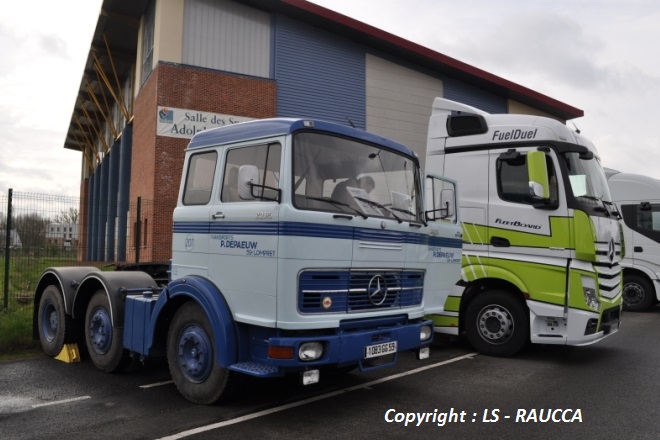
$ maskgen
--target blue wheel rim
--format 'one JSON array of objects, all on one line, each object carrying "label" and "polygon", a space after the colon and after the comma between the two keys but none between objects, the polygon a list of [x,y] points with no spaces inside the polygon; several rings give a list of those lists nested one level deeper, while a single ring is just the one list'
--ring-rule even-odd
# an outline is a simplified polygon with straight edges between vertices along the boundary
[{"label": "blue wheel rim", "polygon": [[211,341],[204,329],[197,325],[188,325],[180,334],[178,341],[178,362],[182,373],[190,382],[197,383],[203,382],[210,374],[213,364],[213,354]]},{"label": "blue wheel rim", "polygon": [[99,307],[94,310],[89,325],[89,335],[90,341],[95,352],[99,354],[104,354],[108,352],[112,343],[112,325],[110,317],[107,311],[103,308]]},{"label": "blue wheel rim", "polygon": [[58,329],[59,323],[57,310],[55,306],[52,301],[48,300],[45,304],[43,313],[41,318],[42,330],[42,335],[47,342],[53,342],[56,336]]}]

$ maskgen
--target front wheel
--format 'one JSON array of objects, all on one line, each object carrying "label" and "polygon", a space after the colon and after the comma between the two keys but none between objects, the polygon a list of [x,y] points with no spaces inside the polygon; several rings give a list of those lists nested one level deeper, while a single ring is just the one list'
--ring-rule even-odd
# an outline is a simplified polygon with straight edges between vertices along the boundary
[{"label": "front wheel", "polygon": [[42,348],[46,355],[53,357],[57,356],[61,351],[64,345],[67,334],[67,318],[65,314],[64,301],[62,295],[57,287],[53,285],[49,285],[44,290],[39,303],[37,322],[38,326],[39,337]]},{"label": "front wheel", "polygon": [[236,373],[221,367],[217,360],[217,349],[212,330],[209,320],[204,311],[196,302],[191,301],[181,306],[175,314],[170,326],[167,339],[167,356],[169,368],[174,382],[181,394],[188,400],[197,404],[212,404],[228,396],[236,381]]},{"label": "front wheel", "polygon": [[652,285],[645,277],[633,274],[631,275],[624,276],[623,289],[623,293],[622,297],[623,301],[623,309],[627,311],[638,312],[648,309],[653,303],[655,299],[655,293]]},{"label": "front wheel", "polygon": [[94,293],[88,305],[86,314],[85,325],[85,335],[88,352],[92,361],[97,368],[106,372],[115,372],[123,368],[129,361],[129,352],[123,348],[123,330],[114,327],[112,323],[109,299],[105,290],[101,289]]},{"label": "front wheel", "polygon": [[465,328],[467,337],[472,346],[482,354],[502,357],[511,356],[519,352],[529,341],[529,316],[523,303],[511,294],[503,291],[491,291],[480,294],[470,303],[466,311],[466,321]]}]

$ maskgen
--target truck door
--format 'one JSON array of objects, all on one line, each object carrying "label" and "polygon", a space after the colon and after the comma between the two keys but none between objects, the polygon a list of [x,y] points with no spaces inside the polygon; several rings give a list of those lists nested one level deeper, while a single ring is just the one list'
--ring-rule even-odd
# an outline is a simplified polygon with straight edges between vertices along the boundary
[{"label": "truck door", "polygon": [[205,150],[189,155],[185,164],[185,168],[181,199],[173,214],[172,273],[172,280],[191,275],[208,276],[208,261],[209,207],[213,204],[212,198],[217,196],[213,194],[214,182],[218,180],[219,154],[217,150]]},{"label": "truck door", "polygon": [[660,203],[643,202],[635,205],[623,205],[624,213],[624,220],[629,228],[638,233],[631,235],[632,241],[632,256],[634,263],[648,268],[657,274],[660,273]]},{"label": "truck door", "polygon": [[563,184],[558,177],[557,160],[553,151],[545,152],[545,160],[549,197],[542,204],[530,194],[530,181],[527,159],[529,152],[538,150],[537,149],[497,150],[490,154],[489,210],[488,214],[489,234],[489,252],[490,266],[498,269],[497,277],[510,277],[508,281],[522,283],[523,292],[537,292],[536,299],[557,304],[565,304],[566,300],[566,262],[570,255],[570,233],[566,198],[559,195],[563,193]]},{"label": "truck door", "polygon": [[[274,322],[276,305],[278,230],[280,190],[281,144],[277,142],[267,142],[228,149],[224,152],[224,160],[221,172],[219,199],[209,212],[210,231],[209,276],[219,286],[231,309],[240,315],[242,310],[250,310],[249,316],[236,316],[241,320],[254,323]],[[245,170],[254,172],[248,183]]]}]

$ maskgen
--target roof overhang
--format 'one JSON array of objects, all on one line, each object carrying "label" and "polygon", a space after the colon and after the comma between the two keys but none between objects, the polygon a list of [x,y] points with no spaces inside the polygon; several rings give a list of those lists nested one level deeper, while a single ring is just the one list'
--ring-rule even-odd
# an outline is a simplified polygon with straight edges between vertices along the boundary
[{"label": "roof overhang", "polygon": [[132,73],[136,61],[139,25],[141,18],[149,4],[149,0],[104,0],[93,36],[67,134],[64,143],[64,148],[83,151],[87,145],[95,141],[89,137],[97,138],[104,126],[105,119],[111,115],[111,110],[121,87],[121,79]]}]

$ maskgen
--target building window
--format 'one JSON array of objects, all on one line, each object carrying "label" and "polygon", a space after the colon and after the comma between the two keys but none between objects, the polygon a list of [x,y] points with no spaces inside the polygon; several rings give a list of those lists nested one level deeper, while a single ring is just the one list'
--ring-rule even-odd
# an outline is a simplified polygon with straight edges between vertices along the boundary
[{"label": "building window", "polygon": [[145,84],[144,83],[151,73],[153,68],[154,35],[155,21],[155,1],[151,1],[146,11],[144,19],[144,26],[142,44],[142,67],[141,84]]}]

